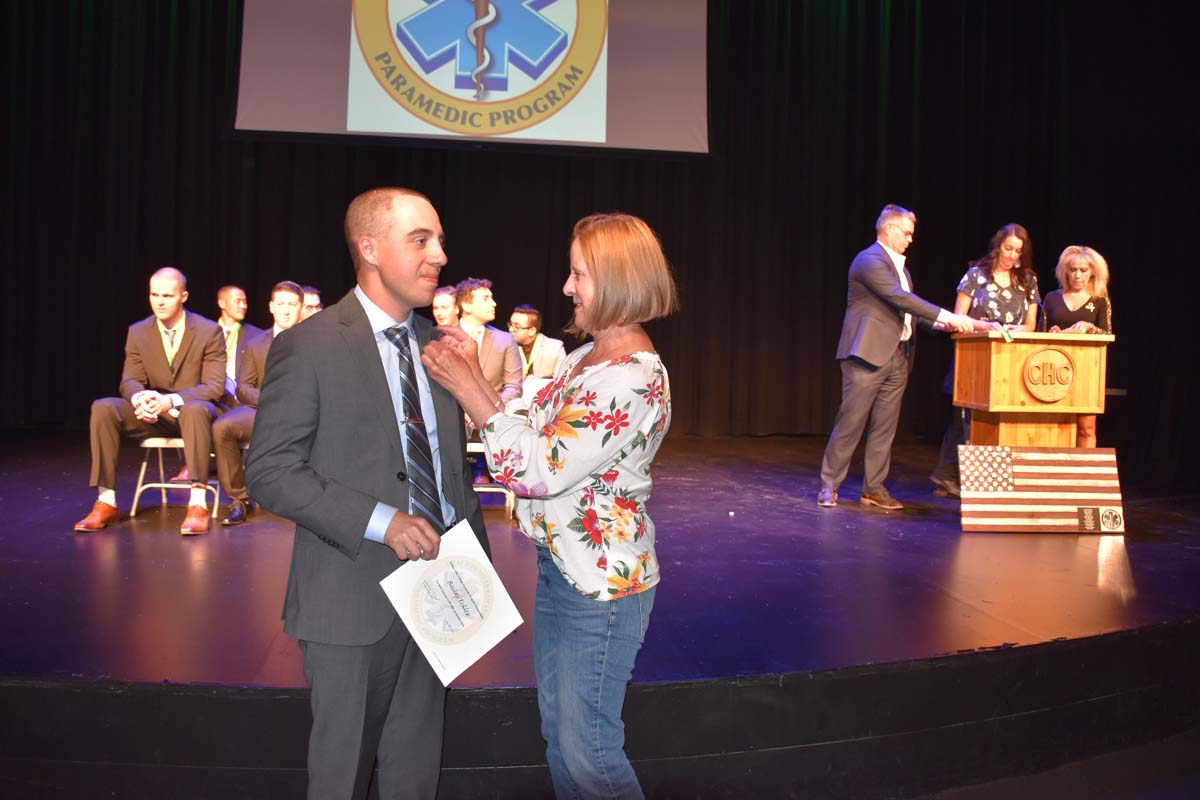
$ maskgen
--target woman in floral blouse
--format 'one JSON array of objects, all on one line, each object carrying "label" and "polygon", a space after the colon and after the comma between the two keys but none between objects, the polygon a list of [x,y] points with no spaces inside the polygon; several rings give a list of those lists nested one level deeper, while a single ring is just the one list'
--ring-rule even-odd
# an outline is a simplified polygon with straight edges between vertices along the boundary
[{"label": "woman in floral blouse", "polygon": [[[1109,268],[1103,256],[1089,247],[1069,246],[1061,253],[1055,272],[1060,288],[1049,293],[1045,298],[1042,328],[1050,332],[1093,333],[1112,333],[1111,303],[1108,292]],[[1077,447],[1096,448],[1096,414],[1079,414],[1077,418]]]},{"label": "woman in floral blouse", "polygon": [[677,307],[675,284],[655,233],[640,219],[623,214],[597,214],[577,222],[570,250],[570,274],[562,290],[574,303],[574,318],[567,331],[594,339],[571,354],[551,382],[528,405],[518,398],[504,406],[479,370],[472,340],[448,328],[444,339],[426,348],[423,360],[430,374],[453,394],[480,430],[492,476],[517,494],[516,514],[523,532],[535,542],[538,560],[534,653],[542,727],[556,796],[634,798],[644,796],[624,751],[623,699],[648,623],[660,574],[654,546],[655,528],[644,507],[651,490],[650,466],[667,430],[672,410],[667,372],[641,323],[671,314]]},{"label": "woman in floral blouse", "polygon": [[[992,323],[995,328],[1016,331],[1035,331],[1037,324],[1040,299],[1033,263],[1032,246],[1027,230],[1017,223],[1009,223],[1000,228],[992,237],[987,255],[971,263],[958,285],[954,312]],[[969,416],[966,410],[955,407],[952,411],[951,421],[943,437],[938,463],[930,477],[940,493],[959,496],[957,446],[966,442]],[[952,380],[953,360],[947,382]]]}]

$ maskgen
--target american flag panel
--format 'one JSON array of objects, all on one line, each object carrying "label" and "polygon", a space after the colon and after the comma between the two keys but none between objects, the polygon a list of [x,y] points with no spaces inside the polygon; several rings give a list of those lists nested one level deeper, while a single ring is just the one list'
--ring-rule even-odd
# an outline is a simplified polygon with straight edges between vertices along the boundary
[{"label": "american flag panel", "polygon": [[1110,448],[1086,449],[960,445],[959,451],[962,527],[965,531],[1102,533],[1123,533],[1125,529],[1115,450]]}]

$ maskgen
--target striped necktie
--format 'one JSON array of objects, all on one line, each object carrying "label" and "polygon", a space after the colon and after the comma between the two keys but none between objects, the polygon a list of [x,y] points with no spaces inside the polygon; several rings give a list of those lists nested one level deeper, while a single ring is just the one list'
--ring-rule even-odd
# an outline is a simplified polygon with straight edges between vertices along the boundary
[{"label": "striped necktie", "polygon": [[400,324],[384,330],[384,334],[399,352],[401,391],[407,443],[406,462],[409,484],[410,513],[427,519],[440,535],[445,529],[435,478],[435,471],[427,431],[422,417],[417,383],[406,328]]}]

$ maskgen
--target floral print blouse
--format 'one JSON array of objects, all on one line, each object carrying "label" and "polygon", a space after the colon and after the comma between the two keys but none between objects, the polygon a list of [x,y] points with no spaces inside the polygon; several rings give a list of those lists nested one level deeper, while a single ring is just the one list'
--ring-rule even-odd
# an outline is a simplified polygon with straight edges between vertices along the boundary
[{"label": "floral print blouse", "polygon": [[1033,284],[1023,293],[1014,285],[1007,287],[1001,287],[991,280],[982,266],[971,265],[958,285],[957,291],[972,298],[967,315],[975,319],[997,322],[1007,325],[1024,325],[1030,308],[1038,306],[1040,301],[1035,275]]},{"label": "floral print blouse", "polygon": [[572,352],[555,377],[527,406],[523,399],[510,400],[503,413],[491,416],[481,433],[491,475],[517,495],[516,514],[522,531],[537,543],[547,546],[564,577],[579,593],[597,600],[610,600],[643,592],[660,582],[659,567],[654,548],[655,528],[644,507],[651,493],[650,466],[670,424],[671,408],[669,379],[658,354],[637,353],[585,368],[572,381],[567,379],[575,365],[595,347],[591,342]]}]

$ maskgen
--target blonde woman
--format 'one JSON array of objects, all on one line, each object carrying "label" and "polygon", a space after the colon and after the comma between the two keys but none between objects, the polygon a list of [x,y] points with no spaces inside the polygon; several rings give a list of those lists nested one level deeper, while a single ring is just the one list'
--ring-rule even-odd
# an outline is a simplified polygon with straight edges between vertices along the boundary
[{"label": "blonde woman", "polygon": [[[1085,246],[1069,246],[1061,253],[1055,272],[1060,288],[1047,294],[1044,302],[1042,327],[1049,332],[1112,333],[1111,305],[1108,294],[1109,270],[1106,260],[1097,251]],[[1096,415],[1077,415],[1077,446],[1083,448],[1096,448]]]},{"label": "blonde woman", "polygon": [[623,214],[597,214],[577,222],[570,250],[570,273],[562,290],[575,305],[569,332],[593,338],[566,358],[554,379],[528,404],[519,398],[504,404],[479,371],[473,341],[455,329],[445,329],[442,341],[426,347],[423,360],[431,376],[454,395],[480,430],[492,476],[517,494],[517,516],[522,532],[536,544],[538,568],[534,626],[534,653],[541,723],[555,795],[561,798],[640,798],[644,796],[624,750],[623,699],[647,628],[659,578],[654,526],[644,507],[651,490],[650,467],[670,422],[671,400],[667,371],[641,323],[672,313],[677,307],[675,284],[655,233],[641,219]]}]

